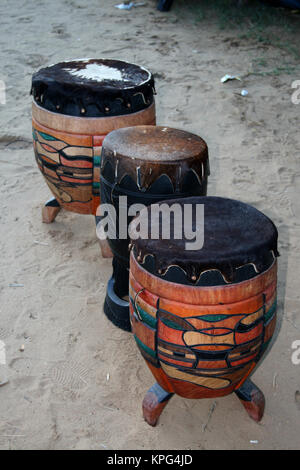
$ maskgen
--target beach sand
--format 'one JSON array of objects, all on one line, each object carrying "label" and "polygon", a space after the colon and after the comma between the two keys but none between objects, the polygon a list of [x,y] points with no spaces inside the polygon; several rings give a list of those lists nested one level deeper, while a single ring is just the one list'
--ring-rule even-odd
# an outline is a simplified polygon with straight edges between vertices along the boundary
[{"label": "beach sand", "polygon": [[[291,104],[292,82],[300,77],[286,74],[259,76],[248,74],[254,58],[263,57],[274,65],[287,58],[284,50],[253,43],[205,22],[197,23],[189,12],[179,17],[175,9],[168,13],[157,12],[154,0],[128,11],[115,9],[116,0],[36,0],[1,0],[0,78],[6,85],[6,104],[0,104],[0,137],[1,193],[0,230],[1,263],[0,278],[0,340],[5,343],[6,365],[1,364],[2,378],[7,374],[8,383],[0,387],[0,449],[300,449],[300,366],[291,362],[293,341],[300,340],[300,222],[299,105]],[[201,135],[208,142],[211,167],[208,194],[235,198],[251,204],[273,219],[279,230],[278,324],[271,349],[253,376],[253,380],[264,392],[266,399],[265,416],[259,425],[251,421],[235,395],[215,399],[193,400],[174,397],[164,411],[156,428],[149,427],[142,418],[141,406],[144,395],[154,380],[139,352],[131,335],[116,328],[105,317],[102,309],[107,281],[111,274],[111,260],[101,258],[93,217],[61,211],[52,225],[41,224],[41,206],[51,196],[34,160],[31,137],[31,75],[40,67],[66,59],[82,57],[111,57],[135,62],[147,67],[156,75],[157,124],[181,128]],[[227,73],[237,73],[245,77],[242,83],[235,80],[222,85],[219,79]],[[240,95],[242,87],[249,91],[247,98]]]}]

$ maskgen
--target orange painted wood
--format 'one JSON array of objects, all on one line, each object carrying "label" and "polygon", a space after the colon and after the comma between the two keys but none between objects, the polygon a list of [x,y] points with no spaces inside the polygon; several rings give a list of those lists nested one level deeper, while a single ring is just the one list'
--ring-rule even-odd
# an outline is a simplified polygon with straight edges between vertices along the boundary
[{"label": "orange painted wood", "polygon": [[199,369],[212,369],[216,370],[221,369],[227,369],[228,367],[228,366],[225,360],[221,361],[216,361],[218,360],[212,361],[208,361],[200,360],[199,362],[198,360],[197,367]]},{"label": "orange painted wood", "polygon": [[172,395],[167,392],[162,388],[161,388],[159,384],[155,384],[154,386],[149,389],[143,401],[143,415],[146,422],[152,426],[155,426],[163,410],[172,396]]},{"label": "orange painted wood", "polygon": [[69,167],[81,169],[79,168],[92,168],[93,166],[92,162],[88,162],[83,160],[82,161],[77,159],[78,160],[72,161],[68,160],[65,158],[61,156],[61,158],[60,159],[62,164]]},{"label": "orange painted wood", "polygon": [[277,261],[275,260],[271,267],[263,273],[250,280],[244,281],[240,283],[223,286],[209,287],[201,287],[196,289],[192,286],[188,286],[174,283],[163,280],[151,274],[138,264],[132,252],[130,258],[130,268],[132,275],[136,281],[150,292],[160,297],[166,298],[174,301],[197,305],[218,305],[222,303],[226,304],[248,299],[265,291],[265,289],[277,280]]},{"label": "orange painted wood", "polygon": [[57,174],[53,171],[46,167],[42,167],[40,168],[43,173],[51,178],[56,179],[57,179]]},{"label": "orange painted wood", "polygon": [[182,338],[182,331],[174,330],[161,323],[160,322],[158,329],[158,338],[170,343],[184,346],[185,344]]},{"label": "orange painted wood", "polygon": [[[96,196],[94,194],[92,199],[91,206],[91,214],[96,215],[97,213],[97,209],[99,208],[100,202],[100,196]],[[113,256],[108,256],[111,257]]]},{"label": "orange painted wood", "polygon": [[248,333],[243,333],[235,332],[235,341],[237,345],[243,344],[251,341],[262,335],[263,331],[263,321],[261,321],[260,324],[251,329]]},{"label": "orange painted wood", "polygon": [[[57,140],[48,140],[39,134],[38,142],[34,142],[34,146],[38,165],[51,191],[64,209],[79,213],[96,215],[100,202],[100,191],[93,190],[93,183],[100,184],[100,165],[93,165],[93,157],[101,157],[101,149],[104,138],[110,132],[121,127],[127,127],[140,124],[149,125],[155,125],[155,104],[137,113],[113,117],[101,118],[86,118],[69,116],[51,112],[39,106],[33,101],[32,106],[32,122],[34,130],[50,136]],[[80,179],[77,169],[91,169],[90,177],[83,175]],[[91,160],[77,159],[73,160],[71,158],[82,155]],[[103,250],[106,256],[110,256],[110,252],[103,246]],[[52,168],[47,168],[46,163],[53,164]],[[68,173],[65,168],[73,172],[73,176]],[[43,208],[44,219],[48,217]]]},{"label": "orange painted wood", "polygon": [[100,240],[99,238],[99,243],[101,251],[102,257],[105,258],[112,258],[113,256],[112,252],[107,240]]},{"label": "orange painted wood", "polygon": [[152,365],[150,362],[146,361],[146,363],[156,380],[160,385],[163,389],[170,393],[174,393],[174,390],[168,378],[161,368],[158,368]]},{"label": "orange painted wood", "polygon": [[98,155],[101,155],[102,144],[104,139],[106,136],[106,134],[102,135],[94,135],[93,138],[93,145],[94,149],[98,149],[99,150],[95,153]]},{"label": "orange painted wood", "polygon": [[[232,393],[235,389],[239,380],[239,376],[237,376],[234,383],[228,385],[217,389],[210,389],[203,385],[203,386],[190,383],[174,378],[168,378],[175,393],[180,396],[186,398],[197,399],[218,397],[225,396]],[[237,374],[242,375],[245,381],[248,376],[252,365],[245,365]],[[223,374],[222,377],[228,379],[230,378],[230,375]]]},{"label": "orange painted wood", "polygon": [[[34,129],[35,129],[44,133],[49,134],[54,137],[58,140],[66,144],[66,145],[60,147],[66,147],[69,145],[74,146],[87,147],[92,148],[93,144],[93,138],[91,135],[78,132],[79,133],[73,132],[67,132],[62,126],[58,129],[54,129],[45,125],[44,125],[33,117],[32,121]],[[51,141],[46,143],[51,145]],[[49,111],[43,110],[47,113]]]},{"label": "orange painted wood", "polygon": [[248,379],[237,391],[236,389],[236,394],[249,415],[253,420],[257,422],[261,421],[264,413],[265,405],[265,398],[263,394],[259,388]]},{"label": "orange painted wood", "polygon": [[135,314],[133,312],[132,306],[130,303],[131,315],[132,329],[134,333],[139,339],[143,343],[148,347],[154,351],[155,351],[156,346],[155,335],[155,330],[151,328],[143,322],[139,321]]},{"label": "orange painted wood", "polygon": [[134,113],[126,115],[110,117],[97,118],[77,117],[60,114],[49,111],[39,106],[33,101],[32,104],[32,115],[35,121],[48,128],[59,131],[63,130],[69,134],[87,134],[91,136],[99,135],[101,137],[116,129],[123,127],[128,127],[140,125],[155,125],[155,103],[154,103],[144,110]]},{"label": "orange painted wood", "polygon": [[215,398],[225,396],[231,394],[234,390],[234,385],[229,386],[225,388],[213,391],[213,395],[211,390],[201,386],[186,382],[176,379],[168,379],[175,393],[182,398],[193,399]]},{"label": "orange painted wood", "polygon": [[[207,328],[218,328],[218,323],[209,322],[202,320],[198,318],[189,318],[188,321],[190,324],[194,326],[197,330]],[[223,327],[230,328],[234,328],[234,327],[238,321],[242,319],[246,315],[238,315],[236,314],[223,321],[222,322]]]},{"label": "orange painted wood", "polygon": [[255,360],[255,359],[257,356],[257,352],[255,352],[255,353],[251,355],[235,361],[231,361],[231,364],[233,367],[238,366],[242,364],[248,363],[250,361]]},{"label": "orange painted wood", "polygon": [[93,181],[96,182],[100,181],[100,167],[94,167],[93,176]]},{"label": "orange painted wood", "polygon": [[147,290],[143,291],[144,287],[134,278],[132,272],[130,272],[130,284],[133,289],[134,289],[135,293],[139,293],[139,299],[145,300],[143,301],[148,304],[154,308],[157,308],[157,304],[159,299],[159,297],[153,293]]},{"label": "orange painted wood", "polygon": [[[196,287],[168,282],[147,272],[137,262],[131,252],[130,271],[130,287],[131,297],[139,291],[137,303],[146,312],[157,320],[157,368],[145,359],[157,382],[166,390],[187,398],[203,398],[224,396],[242,387],[257,364],[263,344],[271,338],[275,327],[276,316],[265,323],[265,312],[274,307],[276,300],[277,261],[267,270],[256,277],[240,283],[221,286]],[[141,335],[133,323],[133,332],[139,339]],[[149,347],[149,341],[143,336],[143,343]],[[212,321],[215,315],[217,321]]]},{"label": "orange painted wood", "polygon": [[192,361],[191,363],[181,361],[178,359],[167,357],[159,352],[158,355],[159,359],[166,362],[167,363],[173,365],[171,364],[181,367],[192,367],[193,365]]},{"label": "orange painted wood", "polygon": [[252,373],[256,366],[256,362],[253,362],[253,363],[249,365],[249,368],[247,372],[244,376],[238,383],[235,387],[236,390],[240,388],[250,375]]},{"label": "orange painted wood", "polygon": [[44,206],[42,209],[42,222],[48,224],[53,223],[58,213],[60,212],[61,208],[62,207],[56,207]]},{"label": "orange painted wood", "polygon": [[162,297],[160,299],[160,307],[163,309],[180,316],[185,317],[217,314],[238,315],[242,313],[247,314],[259,310],[263,305],[263,298],[261,293],[244,300],[224,304],[214,305],[209,305],[201,304],[197,305],[190,303],[188,298],[184,303],[180,301],[176,301]]}]

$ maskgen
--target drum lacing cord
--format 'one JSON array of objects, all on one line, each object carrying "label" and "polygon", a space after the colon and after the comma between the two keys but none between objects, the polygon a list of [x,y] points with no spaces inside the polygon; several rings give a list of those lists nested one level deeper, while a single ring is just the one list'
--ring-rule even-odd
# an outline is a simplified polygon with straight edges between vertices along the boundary
[{"label": "drum lacing cord", "polygon": [[139,320],[143,322],[143,320],[137,308],[136,302],[137,302],[138,297],[145,289],[146,288],[142,288],[141,290],[136,293],[133,304],[134,310],[134,311],[139,319]]},{"label": "drum lacing cord", "polygon": [[114,204],[113,199],[113,193],[115,188],[118,184],[119,183],[115,182],[114,183],[111,190],[110,198],[112,205]]}]

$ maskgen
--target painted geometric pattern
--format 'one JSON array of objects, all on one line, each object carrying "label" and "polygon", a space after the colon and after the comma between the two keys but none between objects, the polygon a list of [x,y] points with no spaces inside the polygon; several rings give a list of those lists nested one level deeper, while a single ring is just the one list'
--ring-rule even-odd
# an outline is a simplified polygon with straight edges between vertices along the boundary
[{"label": "painted geometric pattern", "polygon": [[94,158],[93,163],[93,195],[95,198],[99,198],[99,199],[99,204],[100,202],[99,193],[100,195],[100,174],[101,158],[102,144],[105,137],[105,135],[101,136],[94,136],[93,139],[93,154]]},{"label": "painted geometric pattern", "polygon": [[[138,346],[145,359],[153,366],[161,368],[170,381],[174,380],[192,384],[204,389],[214,391],[234,387],[251,371],[264,352],[274,332],[276,320],[276,288],[274,284],[261,295],[259,308],[252,312],[246,313],[196,313],[197,307],[201,312],[201,306],[192,306],[195,312],[175,315],[161,306],[167,304],[166,299],[161,299],[140,287],[131,274],[130,279],[130,305],[132,328]],[[244,306],[248,312],[247,301]]]},{"label": "painted geometric pattern", "polygon": [[[50,189],[61,205],[66,207],[67,209],[82,213],[93,213],[93,208],[95,204],[93,196],[97,198],[99,202],[100,160],[101,146],[104,136],[95,137],[82,135],[75,135],[57,132],[42,127],[38,125],[33,125],[33,138],[35,155],[37,163]],[[96,140],[96,146],[94,147],[94,140]]]}]

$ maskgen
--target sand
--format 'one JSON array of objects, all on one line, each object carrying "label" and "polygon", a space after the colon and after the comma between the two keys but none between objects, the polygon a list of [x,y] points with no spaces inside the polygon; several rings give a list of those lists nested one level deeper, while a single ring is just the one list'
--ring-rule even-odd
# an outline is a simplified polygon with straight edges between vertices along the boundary
[{"label": "sand", "polygon": [[[116,0],[38,0],[2,0],[0,8],[1,23],[0,40],[0,78],[6,84],[6,104],[0,104],[1,223],[0,320],[0,339],[6,347],[6,366],[0,365],[3,378],[6,373],[9,382],[0,388],[0,449],[299,449],[300,395],[300,365],[292,363],[292,343],[300,338],[300,278],[299,117],[300,105],[291,104],[292,82],[300,77],[284,74],[261,77],[247,74],[255,57],[263,57],[275,64],[287,58],[282,50],[236,39],[233,31],[219,31],[217,26],[196,23],[191,15],[177,16],[175,10],[167,14],[156,11],[154,1],[147,1],[146,6],[124,11],[115,9]],[[211,166],[208,193],[239,199],[255,206],[273,219],[279,230],[279,290],[278,325],[271,350],[252,377],[266,395],[266,409],[261,424],[251,421],[234,395],[214,400],[190,400],[174,397],[164,411],[157,427],[153,429],[142,420],[141,405],[145,392],[153,383],[153,378],[137,349],[132,336],[114,327],[105,317],[102,310],[106,284],[111,274],[111,260],[101,258],[93,218],[62,211],[51,226],[41,223],[41,206],[51,195],[35,163],[31,141],[31,100],[29,94],[32,73],[40,67],[66,59],[82,57],[112,57],[135,62],[150,68],[156,75],[158,124],[176,127],[200,134],[209,144]],[[228,72],[245,76],[243,83],[236,81],[220,84],[220,78]],[[239,96],[242,87],[250,91],[247,97]]]}]

